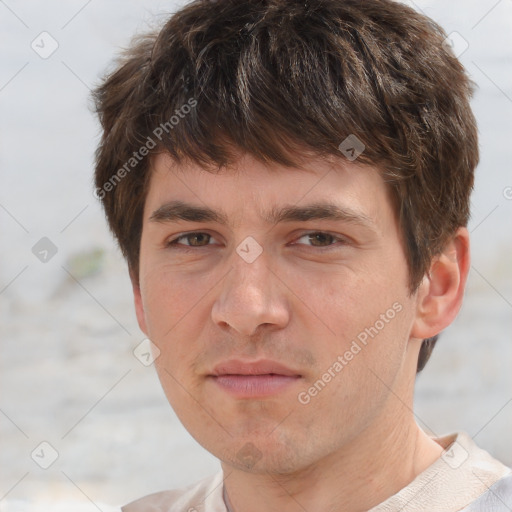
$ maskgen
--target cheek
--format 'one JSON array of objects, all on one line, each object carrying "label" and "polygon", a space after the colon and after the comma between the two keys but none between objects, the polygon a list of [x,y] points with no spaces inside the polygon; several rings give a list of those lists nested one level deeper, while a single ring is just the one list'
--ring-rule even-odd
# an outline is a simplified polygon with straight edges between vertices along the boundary
[{"label": "cheek", "polygon": [[144,305],[148,336],[161,352],[157,362],[161,376],[164,369],[181,382],[194,386],[195,365],[198,359],[208,347],[204,347],[204,331],[210,323],[211,303],[211,295],[214,291],[215,283],[219,281],[208,276],[196,277],[164,267],[154,266],[152,271],[145,274],[141,282],[141,292]]},{"label": "cheek", "polygon": [[141,290],[146,314],[147,330],[148,336],[154,344],[158,347],[159,355],[155,362],[155,367],[165,393],[171,405],[178,408],[190,398],[184,389],[189,393],[195,394],[196,385],[194,367],[195,358],[200,350],[198,345],[200,337],[200,325],[205,321],[201,316],[200,298],[204,295],[199,286],[194,286],[177,273],[156,269],[155,271],[145,275],[144,284]]},{"label": "cheek", "polygon": [[408,295],[407,282],[404,276],[387,276],[385,272],[373,273],[369,271],[360,272],[345,271],[332,274],[316,281],[315,286],[307,283],[298,283],[297,288],[310,291],[301,298],[303,303],[310,308],[311,328],[317,328],[325,327],[325,331],[329,333],[331,338],[339,340],[340,344],[336,349],[343,349],[346,343],[359,338],[363,342],[369,337],[378,336],[382,338],[386,331],[404,331],[404,312],[410,309],[410,299]]},{"label": "cheek", "polygon": [[[304,387],[301,404],[308,400],[308,405],[304,405],[304,417],[314,429],[318,417],[323,417],[322,428],[329,430],[329,436],[335,439],[340,435],[338,431],[341,425],[345,441],[371,424],[384,408],[393,392],[398,393],[397,386],[405,356],[411,318],[408,306],[397,301],[389,303],[383,300],[384,308],[377,304],[370,309],[360,307],[341,310],[337,319],[337,337],[331,336],[323,338],[324,347],[317,347],[317,354],[321,356],[318,364]],[[384,319],[379,318],[382,313]]]},{"label": "cheek", "polygon": [[185,273],[176,271],[162,265],[151,265],[151,272],[146,272],[141,279],[141,293],[149,329],[156,340],[160,339],[176,327],[190,315],[197,314],[201,307],[201,301],[208,294],[208,280],[191,277]]},{"label": "cheek", "polygon": [[[414,303],[408,292],[406,272],[391,273],[392,272],[354,272],[334,273],[312,292],[309,305],[314,314],[304,309],[305,318],[310,319],[306,329],[317,336],[310,336],[316,340],[316,347],[312,347],[319,361],[311,380],[320,379],[329,370],[336,375],[329,386],[336,395],[336,402],[346,404],[359,399],[369,401],[378,400],[382,393],[387,394],[386,386],[392,386],[404,360],[413,319]],[[329,379],[328,373],[325,380]]]}]

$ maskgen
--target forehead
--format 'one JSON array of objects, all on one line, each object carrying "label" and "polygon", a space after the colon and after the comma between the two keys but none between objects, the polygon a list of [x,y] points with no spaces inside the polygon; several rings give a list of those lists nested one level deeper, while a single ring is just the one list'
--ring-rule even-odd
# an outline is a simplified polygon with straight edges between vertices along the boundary
[{"label": "forehead", "polygon": [[150,182],[147,195],[144,216],[146,221],[162,206],[173,201],[179,201],[200,206],[209,206],[219,212],[224,222],[228,216],[233,224],[241,222],[242,218],[257,217],[267,222],[275,222],[279,206],[304,205],[324,202],[337,205],[366,219],[378,222],[386,212],[393,214],[390,190],[383,180],[379,168],[359,165],[344,158],[332,159],[310,157],[302,161],[299,167],[288,167],[277,164],[264,164],[250,155],[243,155],[229,167],[210,172],[191,162],[177,164],[168,154],[162,153],[155,156],[152,161]]}]

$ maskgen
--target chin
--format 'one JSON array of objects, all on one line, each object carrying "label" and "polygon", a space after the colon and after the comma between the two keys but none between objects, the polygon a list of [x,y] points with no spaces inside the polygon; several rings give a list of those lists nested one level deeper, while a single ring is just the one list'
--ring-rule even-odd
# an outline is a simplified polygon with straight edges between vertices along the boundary
[{"label": "chin", "polygon": [[302,470],[310,464],[309,458],[310,448],[304,439],[294,441],[290,435],[282,432],[278,435],[274,432],[269,434],[268,430],[261,433],[249,432],[245,435],[233,436],[224,447],[204,447],[227,465],[252,474],[289,474]]}]

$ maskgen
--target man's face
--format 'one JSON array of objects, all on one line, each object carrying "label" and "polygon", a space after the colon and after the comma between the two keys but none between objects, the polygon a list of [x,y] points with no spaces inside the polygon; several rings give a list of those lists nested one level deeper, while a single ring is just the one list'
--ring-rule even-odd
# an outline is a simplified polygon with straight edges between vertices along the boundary
[{"label": "man's face", "polygon": [[[144,211],[140,261],[140,290],[135,286],[136,305],[140,326],[161,352],[155,364],[167,398],[188,431],[209,451],[228,464],[254,471],[290,472],[304,468],[335,452],[345,449],[365,432],[373,432],[380,424],[395,422],[403,407],[401,399],[414,374],[415,354],[411,357],[409,339],[415,316],[416,298],[409,293],[408,268],[389,192],[377,170],[340,159],[337,163],[311,158],[303,170],[275,165],[270,168],[245,154],[234,167],[215,176],[193,165],[177,167],[167,155],[156,156]],[[182,210],[183,205],[216,212],[218,217]]]}]

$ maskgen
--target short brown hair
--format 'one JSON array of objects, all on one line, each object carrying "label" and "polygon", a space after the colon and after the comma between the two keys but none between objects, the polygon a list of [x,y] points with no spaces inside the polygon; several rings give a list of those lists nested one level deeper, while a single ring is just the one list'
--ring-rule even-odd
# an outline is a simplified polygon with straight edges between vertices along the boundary
[{"label": "short brown hair", "polygon": [[[435,22],[404,5],[388,0],[195,0],[170,17],[161,30],[136,39],[118,63],[116,68],[94,92],[95,106],[104,131],[96,156],[96,194],[102,201],[108,221],[133,274],[137,280],[143,211],[150,172],[151,155],[166,150],[178,163],[185,159],[201,165],[209,173],[233,162],[238,151],[247,152],[262,161],[291,166],[298,164],[292,156],[302,149],[319,156],[341,156],[338,145],[352,134],[366,146],[357,162],[378,166],[393,194],[409,266],[411,292],[415,290],[430,267],[432,261],[458,227],[467,225],[474,170],[478,162],[477,128],[469,103],[473,87],[463,68],[444,41],[447,36]],[[424,341],[417,370],[422,370],[438,337]]]}]

